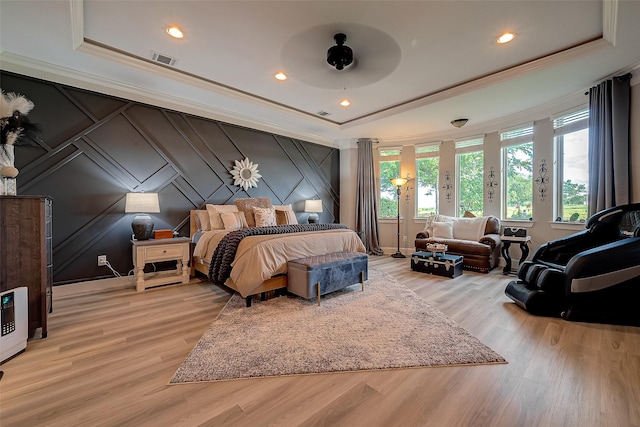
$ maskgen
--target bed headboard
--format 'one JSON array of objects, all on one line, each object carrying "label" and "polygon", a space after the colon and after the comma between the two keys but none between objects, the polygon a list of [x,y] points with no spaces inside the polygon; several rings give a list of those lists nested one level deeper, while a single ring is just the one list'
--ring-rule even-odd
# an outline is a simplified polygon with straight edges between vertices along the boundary
[{"label": "bed headboard", "polygon": [[195,210],[190,210],[190,216],[189,225],[190,223],[189,232],[189,238],[193,238],[192,237],[198,229],[195,217]]}]

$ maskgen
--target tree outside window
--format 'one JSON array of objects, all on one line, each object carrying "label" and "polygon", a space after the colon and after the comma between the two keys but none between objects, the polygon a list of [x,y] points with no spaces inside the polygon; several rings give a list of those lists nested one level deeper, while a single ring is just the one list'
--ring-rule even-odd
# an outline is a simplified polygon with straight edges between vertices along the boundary
[{"label": "tree outside window", "polygon": [[455,141],[456,158],[457,194],[457,206],[458,216],[464,216],[465,212],[469,212],[476,216],[483,216],[484,192],[484,153],[483,149],[484,137],[475,137],[468,139]]},{"label": "tree outside window", "polygon": [[506,164],[505,166],[506,176],[505,188],[506,192],[506,219],[528,219],[532,218],[533,193],[533,142],[526,143],[507,147],[504,148]]},{"label": "tree outside window", "polygon": [[527,125],[523,125],[501,132],[500,137],[502,148],[502,179],[503,183],[502,190],[502,215],[503,219],[531,220],[533,215],[533,123]]},{"label": "tree outside window", "polygon": [[416,217],[426,217],[438,213],[438,192],[439,162],[439,144],[430,144],[432,145],[416,146],[416,169],[417,173],[416,200]]},{"label": "tree outside window", "polygon": [[379,152],[380,159],[379,163],[380,169],[380,208],[379,217],[384,218],[396,217],[398,207],[396,189],[390,180],[399,177],[400,169],[400,159],[401,149],[381,149]]}]

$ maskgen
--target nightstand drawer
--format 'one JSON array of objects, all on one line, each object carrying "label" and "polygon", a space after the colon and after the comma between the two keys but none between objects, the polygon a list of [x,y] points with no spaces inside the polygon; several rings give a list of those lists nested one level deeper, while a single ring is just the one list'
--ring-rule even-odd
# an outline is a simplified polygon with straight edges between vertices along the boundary
[{"label": "nightstand drawer", "polygon": [[161,245],[159,246],[153,246],[145,247],[145,261],[148,262],[167,260],[181,259],[183,254],[183,245]]}]

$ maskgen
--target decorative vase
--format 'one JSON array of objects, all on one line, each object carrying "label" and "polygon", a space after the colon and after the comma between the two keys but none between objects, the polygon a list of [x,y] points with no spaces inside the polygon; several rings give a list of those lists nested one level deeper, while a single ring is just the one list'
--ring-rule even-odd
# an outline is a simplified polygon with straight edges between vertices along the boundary
[{"label": "decorative vase", "polygon": [[[0,170],[5,166],[14,166],[14,145],[5,144],[0,147]],[[0,195],[17,195],[16,181],[15,177],[2,176],[0,186]]]},{"label": "decorative vase", "polygon": [[16,180],[15,178],[6,177],[2,177],[0,184],[0,195],[16,195],[17,193]]}]

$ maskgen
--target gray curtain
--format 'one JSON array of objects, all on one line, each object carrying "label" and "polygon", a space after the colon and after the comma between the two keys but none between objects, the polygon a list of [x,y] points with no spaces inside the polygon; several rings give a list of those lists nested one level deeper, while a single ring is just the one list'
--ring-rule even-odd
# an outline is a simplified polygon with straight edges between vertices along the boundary
[{"label": "gray curtain", "polygon": [[380,247],[379,243],[378,228],[378,203],[377,196],[372,143],[374,142],[369,139],[359,139],[358,144],[357,184],[356,205],[356,230],[359,234],[369,255],[383,255],[383,251]]},{"label": "gray curtain", "polygon": [[630,82],[631,74],[622,76],[607,80],[590,89],[589,96],[589,215],[610,207],[628,204],[630,199],[630,178],[629,169],[630,147],[629,137],[630,107]]}]

